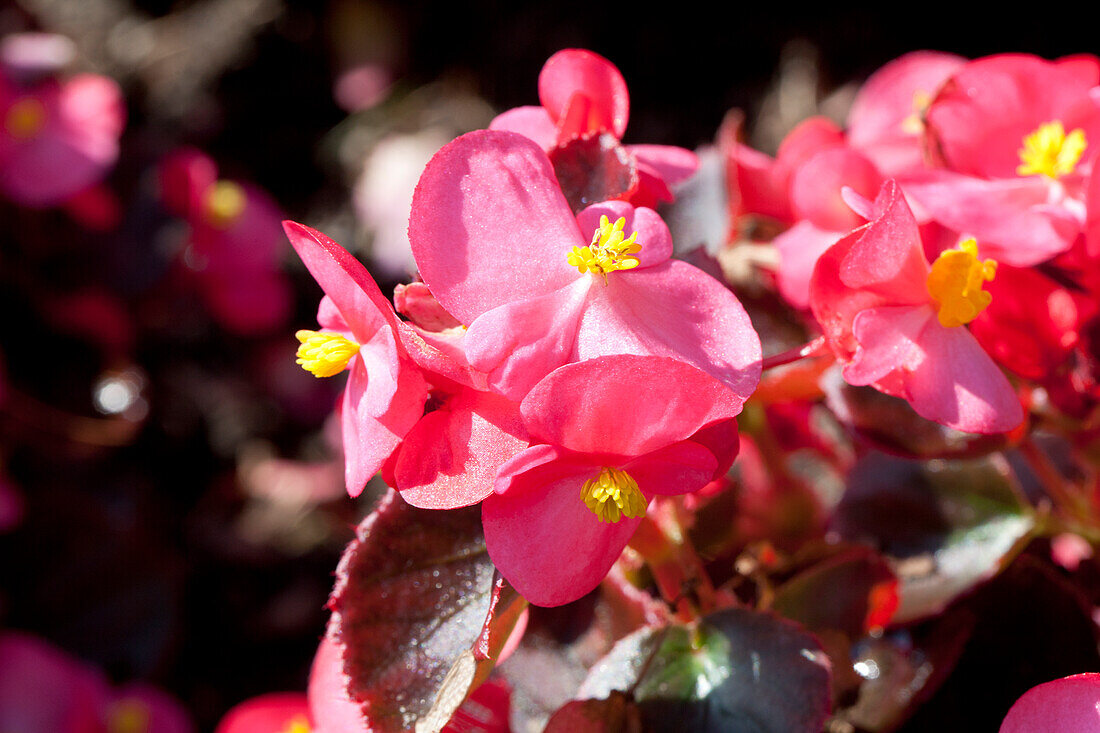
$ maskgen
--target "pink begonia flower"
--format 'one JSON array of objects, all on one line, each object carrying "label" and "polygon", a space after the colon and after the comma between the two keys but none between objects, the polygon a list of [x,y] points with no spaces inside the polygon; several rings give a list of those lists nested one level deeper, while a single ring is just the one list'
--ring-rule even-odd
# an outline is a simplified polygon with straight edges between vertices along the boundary
[{"label": "pink begonia flower", "polygon": [[426,168],[415,195],[409,229],[410,239],[424,282],[446,310],[468,327],[464,348],[472,367],[488,375],[490,387],[513,400],[520,400],[537,381],[560,365],[604,355],[628,353],[670,356],[690,363],[724,381],[737,395],[748,396],[760,379],[760,342],[737,298],[718,281],[685,262],[670,260],[672,244],[668,228],[654,211],[615,201],[593,206],[574,216],[560,190],[545,153],[528,138],[509,132],[477,131],[460,137],[440,150]]},{"label": "pink begonia flower", "polygon": [[362,264],[327,236],[306,226],[289,221],[284,223],[286,234],[297,253],[325,293],[318,310],[319,331],[299,331],[299,363],[317,377],[332,376],[346,369],[350,372],[341,403],[341,419],[345,461],[345,479],[349,495],[357,496],[371,476],[376,473],[423,413],[428,387],[398,334],[399,322],[392,308]]},{"label": "pink begonia flower", "polygon": [[115,164],[119,151],[119,141],[125,122],[125,106],[119,85],[107,77],[91,74],[80,74],[64,80],[49,78],[24,88],[0,70],[0,192],[21,205],[40,207],[57,205],[103,179]]},{"label": "pink begonia flower", "polygon": [[944,167],[914,176],[904,182],[905,191],[936,220],[948,228],[977,238],[985,255],[1014,266],[1033,266],[1069,249],[1085,227],[1085,191],[1100,137],[1100,60],[1082,55],[1052,62],[1019,53],[982,58],[965,65],[944,84],[926,113],[928,147]]},{"label": "pink begonia flower", "polygon": [[[602,56],[584,49],[565,49],[552,55],[544,65],[538,78],[538,90],[541,106],[518,107],[504,112],[492,121],[489,129],[516,132],[534,140],[547,152],[581,137],[607,133],[619,142],[626,130],[629,113],[629,97],[625,81],[617,68]],[[698,160],[692,152],[678,146],[648,145],[625,145],[625,151],[632,160],[638,174],[638,187],[624,199],[635,205],[653,207],[658,203],[674,200],[670,187],[690,177],[698,168]]]},{"label": "pink begonia flower", "polygon": [[496,567],[522,595],[535,605],[556,606],[575,600],[595,588],[607,573],[642,520],[651,497],[697,491],[728,469],[739,445],[735,417],[740,411],[743,398],[718,380],[681,361],[665,357],[618,355],[598,358],[558,368],[531,390],[521,403],[523,421],[535,444],[518,454],[502,467],[492,493],[482,504],[487,549]]},{"label": "pink begonia flower", "polygon": [[151,733],[192,733],[194,727],[187,713],[180,703],[171,696],[157,688],[143,682],[132,682],[113,690],[101,712],[104,729],[112,733],[119,731],[147,731]]},{"label": "pink begonia flower", "polygon": [[309,705],[306,694],[299,692],[280,692],[261,695],[244,701],[231,708],[222,718],[215,729],[215,733],[330,733],[360,731],[362,728],[322,728],[313,726]]},{"label": "pink begonia flower", "polygon": [[281,223],[283,216],[277,205],[265,191],[251,184],[218,179],[215,162],[197,149],[184,148],[168,156],[160,167],[161,192],[167,207],[186,220],[190,228],[185,261],[196,277],[199,291],[212,315],[227,329],[242,334],[264,333],[281,326],[289,316],[293,301],[291,286],[281,271],[279,261],[285,245]]},{"label": "pink begonia flower", "polygon": [[844,363],[844,379],[854,385],[870,385],[885,393],[906,399],[920,416],[962,431],[977,433],[1007,432],[1019,425],[1023,418],[1021,406],[1005,376],[965,326],[992,300],[982,285],[993,278],[996,263],[976,259],[977,248],[971,239],[944,253],[930,266],[924,254],[917,223],[896,182],[887,180],[870,210],[863,211],[871,222],[848,235],[826,252],[818,262],[811,285],[811,308],[836,356]]},{"label": "pink begonia flower", "polygon": [[1031,688],[1013,704],[1001,725],[998,733],[1096,733],[1100,733],[1100,673],[1083,673],[1044,683]]}]

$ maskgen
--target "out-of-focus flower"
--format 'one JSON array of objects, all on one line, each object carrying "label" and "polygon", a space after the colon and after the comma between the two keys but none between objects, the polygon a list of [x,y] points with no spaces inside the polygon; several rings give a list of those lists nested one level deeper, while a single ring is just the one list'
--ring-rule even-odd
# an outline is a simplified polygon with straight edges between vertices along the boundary
[{"label": "out-of-focus flower", "polygon": [[1006,432],[1018,426],[1024,418],[1020,404],[1006,378],[965,326],[990,304],[991,296],[982,286],[993,278],[996,264],[977,259],[977,247],[971,239],[944,253],[930,266],[925,257],[917,223],[895,181],[887,181],[872,206],[864,200],[859,206],[871,223],[856,230],[832,247],[819,259],[811,285],[811,307],[834,352],[844,364],[844,379],[852,385],[870,385],[887,394],[907,399],[919,415],[959,430],[977,433]]},{"label": "out-of-focus flower", "polygon": [[536,605],[555,606],[573,601],[595,588],[606,575],[639,524],[652,497],[697,491],[728,469],[736,454],[738,442],[735,417],[740,411],[742,398],[716,379],[678,360],[662,357],[619,355],[597,358],[559,368],[533,388],[520,405],[524,423],[536,444],[520,453],[502,466],[492,494],[482,504],[487,548],[495,566],[522,595]]},{"label": "out-of-focus flower", "polygon": [[999,733],[1061,733],[1071,731],[1075,733],[1097,733],[1100,729],[1100,674],[1085,673],[1054,680],[1031,688],[1014,703],[1001,725]]},{"label": "out-of-focus flower", "polygon": [[558,366],[603,355],[628,353],[667,356],[688,362],[724,381],[736,394],[748,396],[760,378],[760,344],[738,299],[722,284],[691,265],[669,259],[673,247],[667,226],[653,210],[616,202],[594,205],[575,217],[562,194],[545,153],[528,138],[509,132],[477,131],[463,136],[444,147],[429,163],[418,186],[409,227],[410,240],[424,282],[446,310],[468,327],[464,348],[472,367],[487,374],[491,388],[517,401],[537,382]]},{"label": "out-of-focus flower", "polygon": [[[26,82],[19,80],[28,76],[17,69],[0,69],[0,191],[15,202],[34,208],[57,205],[101,180],[115,164],[119,150],[119,141],[125,122],[125,106],[119,86],[109,78],[93,74],[81,74],[65,79],[51,76]],[[9,57],[13,41],[7,41]]]},{"label": "out-of-focus flower", "polygon": [[308,700],[305,693],[297,692],[269,693],[242,702],[230,709],[218,724],[215,733],[321,733],[326,730],[335,733],[357,730],[353,728],[316,728],[312,725]]},{"label": "out-of-focus flower", "polygon": [[[627,126],[629,111],[629,97],[625,81],[617,68],[602,56],[583,49],[565,49],[548,58],[539,75],[538,89],[541,106],[525,106],[506,111],[493,120],[489,129],[517,132],[532,139],[548,153],[577,139],[608,134],[612,139],[607,147],[618,148]],[[678,147],[659,145],[627,145],[622,148],[636,170],[638,183],[621,198],[637,206],[653,207],[659,202],[673,201],[671,187],[692,175],[698,167],[698,161],[692,152]]]}]

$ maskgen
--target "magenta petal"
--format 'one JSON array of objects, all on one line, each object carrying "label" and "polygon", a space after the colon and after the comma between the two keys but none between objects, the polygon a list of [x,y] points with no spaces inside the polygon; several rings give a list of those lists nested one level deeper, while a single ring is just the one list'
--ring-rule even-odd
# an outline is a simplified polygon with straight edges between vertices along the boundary
[{"label": "magenta petal", "polygon": [[432,509],[449,509],[475,504],[491,493],[500,466],[528,446],[518,404],[494,394],[464,388],[441,408],[424,416],[406,436],[394,469],[396,485],[405,501],[414,506]]},{"label": "magenta petal", "polygon": [[601,357],[567,365],[556,370],[534,387],[520,405],[524,422],[533,438],[580,453],[639,456],[688,438],[699,429],[717,421],[731,418],[739,412],[743,398],[707,374],[681,361],[670,358],[619,354]]},{"label": "magenta petal", "polygon": [[421,276],[443,307],[467,326],[481,314],[505,303],[553,292],[577,278],[577,270],[566,262],[572,247],[587,244],[577,228],[576,221],[560,189],[547,156],[534,142],[514,132],[477,131],[461,136],[442,148],[428,163],[414,194],[408,234]]},{"label": "magenta petal", "polygon": [[691,441],[683,441],[649,453],[627,464],[623,468],[638,484],[645,496],[662,495],[676,495],[696,491],[711,481],[718,464],[716,457],[706,447]]},{"label": "magenta petal", "polygon": [[698,169],[699,163],[698,157],[693,152],[683,148],[672,146],[645,144],[626,146],[628,151],[634,155],[639,163],[645,165],[657,174],[666,185],[673,186],[692,176]]},{"label": "magenta petal", "polygon": [[740,303],[729,289],[697,268],[678,260],[668,260],[663,264],[645,269],[611,273],[606,284],[596,281],[590,292],[589,302],[578,331],[575,358],[580,360],[612,354],[632,354],[666,356],[689,363],[726,383],[743,401],[755,388],[760,376],[760,341]]},{"label": "magenta petal", "polygon": [[1047,206],[1051,191],[1049,179],[1042,176],[1019,177],[1010,179],[986,180],[947,171],[929,171],[906,180],[905,189],[934,219],[947,227],[976,238],[983,254],[1008,264],[1021,267],[1037,264],[1069,249],[1084,224],[1066,207]]},{"label": "magenta petal", "polygon": [[1071,676],[1038,685],[1030,689],[1013,704],[1000,727],[1000,733],[1100,733],[1100,673],[1086,673]]},{"label": "magenta petal", "polygon": [[849,287],[879,294],[896,304],[920,304],[928,301],[926,283],[929,267],[924,254],[917,222],[896,181],[890,180],[884,183],[875,203],[876,211],[881,212],[880,216],[868,225],[840,264],[840,279]]},{"label": "magenta petal", "polygon": [[788,175],[782,175],[776,161],[769,156],[740,143],[734,143],[728,153],[727,168],[727,176],[731,181],[731,188],[735,184],[739,201],[737,208],[737,213],[757,214],[786,222],[792,221],[788,192]]},{"label": "magenta petal", "polygon": [[773,242],[780,255],[780,266],[776,276],[780,293],[789,303],[797,308],[803,309],[808,307],[810,295],[810,283],[817,261],[826,250],[842,238],[843,232],[821,229],[808,221],[801,221],[776,237]]},{"label": "magenta petal", "polygon": [[543,150],[548,151],[556,145],[558,132],[554,122],[546,110],[540,106],[521,106],[503,112],[491,121],[488,129],[496,131],[507,131],[521,134],[537,143]]},{"label": "magenta petal", "polygon": [[871,308],[860,312],[853,321],[853,335],[860,346],[844,369],[844,378],[848,383],[859,386],[871,385],[884,379],[892,372],[905,372],[918,366],[925,355],[919,343],[922,334],[929,321],[937,316],[929,305]]},{"label": "magenta petal", "polygon": [[658,213],[651,208],[641,207],[636,208],[630,204],[620,201],[608,201],[587,207],[577,215],[577,222],[583,236],[591,237],[599,227],[600,215],[606,215],[612,223],[621,217],[625,219],[624,232],[627,236],[636,231],[638,235],[636,242],[642,246],[642,250],[636,255],[640,261],[639,268],[647,267],[661,263],[671,257],[673,249],[672,237],[668,227]]},{"label": "magenta petal", "polygon": [[542,447],[529,449],[537,452],[536,460],[527,460],[523,453],[517,456],[515,465],[525,468],[520,474],[503,469],[495,492],[483,501],[482,513],[487,549],[494,564],[514,587],[534,605],[557,606],[576,600],[597,587],[619,556],[641,520],[623,517],[617,524],[601,523],[580,497],[583,483],[600,472],[601,465],[556,456],[554,451]]},{"label": "magenta petal", "polygon": [[861,154],[848,147],[834,147],[815,154],[794,170],[790,182],[790,194],[792,210],[796,219],[808,219],[818,228],[833,230],[843,233],[861,225],[863,221],[859,214],[851,210],[842,197],[842,188],[849,187],[865,197],[874,197],[880,190],[883,179],[873,164]]},{"label": "magenta petal", "polygon": [[90,733],[101,729],[100,713],[106,701],[107,685],[97,670],[86,666],[44,641],[24,633],[7,631],[0,635],[0,731],[48,731]]},{"label": "magenta petal", "polygon": [[937,320],[930,320],[919,342],[926,355],[906,381],[910,395],[909,400],[915,410],[922,416],[961,431],[976,433],[997,433],[1011,431],[1023,421],[1023,413],[1019,400],[1005,376],[965,327],[946,328],[940,325]]},{"label": "magenta petal", "polygon": [[589,290],[593,285],[592,278],[585,276],[554,292],[538,297],[506,304],[481,315],[470,326],[465,337],[465,353],[472,367],[488,375],[488,382],[495,390],[515,400],[522,399],[536,382],[568,361],[573,351],[577,331]]},{"label": "magenta petal", "polygon": [[618,69],[604,57],[584,49],[566,49],[556,53],[547,60],[540,73],[538,81],[539,97],[542,104],[554,121],[560,124],[573,100],[574,95],[579,93],[586,97],[590,106],[588,111],[586,129],[577,130],[579,134],[604,130],[612,132],[616,138],[621,139],[626,129],[629,111],[629,98],[626,83]]}]

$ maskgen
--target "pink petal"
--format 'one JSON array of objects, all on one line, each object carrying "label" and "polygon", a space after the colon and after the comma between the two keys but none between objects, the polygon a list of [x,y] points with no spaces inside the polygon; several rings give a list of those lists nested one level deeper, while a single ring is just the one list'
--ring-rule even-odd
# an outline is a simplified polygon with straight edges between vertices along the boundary
[{"label": "pink petal", "polygon": [[577,215],[577,220],[580,231],[591,239],[592,234],[599,228],[600,216],[605,214],[613,224],[620,217],[625,219],[624,232],[626,236],[636,231],[638,235],[636,242],[642,246],[642,250],[636,255],[640,261],[639,269],[659,264],[671,257],[673,249],[671,233],[662,218],[652,208],[640,207],[636,208],[630,204],[620,201],[610,201],[588,206]]},{"label": "pink petal", "polygon": [[581,453],[639,456],[688,438],[698,430],[715,422],[732,418],[739,412],[743,398],[710,376],[677,359],[621,354],[596,358],[567,365],[556,370],[532,389],[520,404],[524,422],[532,438]]},{"label": "pink petal", "polygon": [[1071,676],[1038,685],[1030,689],[1013,704],[1000,727],[1000,733],[1100,733],[1100,673],[1086,673]]},{"label": "pink petal", "polygon": [[125,126],[126,108],[121,90],[115,81],[107,77],[94,74],[79,74],[63,83],[58,101],[59,106],[58,113],[63,121],[66,139],[72,146],[90,159],[106,167],[112,166],[118,155],[119,139]]},{"label": "pink petal", "polygon": [[797,308],[804,309],[809,306],[810,296],[810,283],[817,261],[822,254],[843,237],[843,232],[821,229],[808,221],[801,221],[776,237],[773,242],[780,255],[780,266],[776,276],[780,293],[790,304]]},{"label": "pink petal", "polygon": [[664,495],[675,495],[692,492],[702,488],[712,480],[718,465],[717,459],[709,449],[693,441],[682,441],[649,453],[627,464],[623,468],[638,484],[645,496]]},{"label": "pink petal", "polygon": [[807,119],[797,125],[784,139],[779,146],[776,157],[776,175],[779,180],[786,182],[796,168],[820,151],[845,145],[844,132],[830,119],[820,116],[816,116]]},{"label": "pink petal", "polygon": [[35,637],[21,633],[8,631],[0,635],[0,730],[23,731],[52,731],[80,733],[93,733],[101,729],[100,713],[107,694],[106,683],[97,671],[82,664],[59,649]]},{"label": "pink petal", "polygon": [[[343,656],[340,645],[334,637],[333,629],[338,627],[339,614],[334,614],[329,624],[329,629],[319,645],[311,667],[308,685],[308,710],[316,733],[361,733],[368,726],[364,720],[360,703],[352,700],[347,690],[348,678],[344,671]],[[287,705],[296,705],[298,701],[288,696]],[[279,728],[269,728],[255,733],[265,733]]]},{"label": "pink petal", "polygon": [[647,166],[659,176],[665,184],[672,186],[684,181],[695,173],[699,166],[698,157],[692,152],[683,148],[672,146],[645,144],[626,146],[628,151],[634,155],[640,164]]},{"label": "pink petal", "polygon": [[843,147],[834,147],[815,154],[795,169],[790,180],[790,194],[792,210],[796,219],[809,219],[817,228],[845,232],[863,224],[863,219],[846,204],[841,194],[842,188],[849,187],[864,197],[873,198],[881,188],[884,179],[869,160],[851,148]]},{"label": "pink petal", "polygon": [[916,367],[907,381],[911,405],[922,416],[961,431],[975,433],[997,433],[1011,431],[1023,421],[1023,413],[1019,400],[1005,376],[965,327],[946,328],[933,319],[928,324],[919,342],[926,355],[920,365]]},{"label": "pink petal", "polygon": [[112,700],[106,705],[107,729],[114,730],[124,727],[112,721],[111,716],[120,706],[137,705],[147,714],[147,730],[156,733],[191,733],[194,729],[191,719],[179,701],[157,688],[143,682],[132,682],[118,688],[112,695]]},{"label": "pink petal", "polygon": [[465,353],[472,367],[488,375],[488,384],[497,391],[515,400],[522,399],[535,383],[558,367],[568,362],[573,351],[577,331],[590,288],[596,286],[591,277],[583,276],[557,291],[537,297],[506,304],[483,314],[472,323],[465,337]]},{"label": "pink petal", "polygon": [[622,198],[637,207],[655,208],[662,203],[668,203],[674,201],[675,197],[669,187],[655,169],[643,163],[636,161],[634,166],[637,179],[637,184],[632,192]]},{"label": "pink petal", "polygon": [[521,453],[514,460],[521,472],[510,470],[513,464],[503,466],[494,493],[481,504],[487,550],[494,564],[514,587],[534,605],[557,606],[576,600],[597,587],[621,553],[641,519],[624,517],[615,524],[601,523],[581,500],[583,483],[596,475],[603,466],[575,457],[566,457],[545,446],[530,449],[537,454],[533,459]]},{"label": "pink petal", "polygon": [[847,287],[866,290],[880,295],[893,304],[918,304],[928,302],[926,283],[929,267],[924,255],[917,223],[910,208],[895,181],[890,180],[884,183],[875,203],[875,210],[882,213],[864,229],[840,265],[840,278]]},{"label": "pink petal", "polygon": [[1082,222],[1072,210],[1065,207],[1046,205],[1052,193],[1049,180],[1042,176],[1017,177],[1011,179],[985,180],[965,175],[940,170],[924,172],[906,179],[905,189],[936,221],[950,228],[976,238],[983,255],[1020,267],[1037,264],[1069,249],[1082,228]]},{"label": "pink petal", "polygon": [[618,69],[604,57],[584,49],[566,49],[556,53],[544,64],[538,79],[539,99],[552,119],[560,125],[575,95],[579,94],[586,98],[588,107],[583,124],[577,124],[569,131],[571,135],[608,130],[621,139],[626,129],[629,111],[629,98],[626,83]]},{"label": "pink petal", "polygon": [[786,176],[780,176],[775,161],[769,156],[740,143],[735,143],[730,150],[727,162],[727,177],[736,188],[740,201],[736,214],[750,213],[769,217],[783,222],[792,221]]},{"label": "pink petal", "polygon": [[605,284],[597,281],[590,290],[589,302],[578,331],[574,357],[577,361],[612,354],[631,354],[667,356],[689,363],[724,382],[742,402],[755,388],[759,380],[761,355],[759,339],[737,297],[718,281],[689,264],[669,259],[663,264],[639,270],[612,273]]},{"label": "pink petal", "polygon": [[1018,151],[1025,136],[1036,130],[1039,125],[1058,119],[1100,81],[1100,74],[1095,59],[1079,58],[1053,62],[1025,54],[1002,54],[972,61],[955,73],[940,91],[927,113],[929,132],[950,168],[960,173],[989,178],[1015,178],[1019,161]]},{"label": "pink petal", "polygon": [[413,506],[432,509],[449,509],[475,504],[490,494],[500,466],[528,446],[527,435],[522,422],[518,404],[494,394],[464,388],[441,408],[425,415],[405,437],[394,471],[394,478],[404,500]]},{"label": "pink petal", "polygon": [[869,77],[857,94],[848,115],[847,130],[849,144],[864,153],[886,175],[893,176],[923,167],[922,153],[919,134],[906,131],[905,122],[920,112],[915,106],[915,96],[919,93],[933,97],[948,77],[966,63],[966,59],[952,54],[916,50],[886,64]]},{"label": "pink petal", "polygon": [[548,151],[557,144],[558,129],[546,109],[540,106],[521,106],[503,112],[491,121],[488,129],[498,131],[508,131],[517,133],[525,136],[537,143],[543,150]]},{"label": "pink petal", "polygon": [[[308,723],[310,719],[310,711],[306,694],[299,692],[277,692],[262,695],[248,699],[231,708],[221,720],[214,733],[270,733],[289,730],[292,723],[299,719]],[[348,729],[324,728],[319,727],[315,729],[327,733],[343,733]],[[150,733],[159,733],[159,729],[150,727]]]},{"label": "pink petal", "polygon": [[866,232],[870,225],[866,225],[846,236],[824,252],[817,260],[810,282],[810,308],[834,352],[845,361],[855,350],[857,345],[851,332],[853,320],[859,312],[867,308],[892,304],[891,299],[876,292],[849,287],[841,277],[842,267],[856,243]]},{"label": "pink petal", "polygon": [[884,379],[893,372],[902,372],[910,371],[920,364],[925,355],[920,343],[922,335],[930,320],[936,318],[935,312],[927,305],[871,308],[860,312],[853,321],[853,334],[859,345],[856,352],[844,369],[844,378],[848,383],[859,386],[871,385]]},{"label": "pink petal", "polygon": [[560,189],[546,154],[532,140],[512,132],[477,131],[461,136],[442,148],[427,165],[414,194],[408,234],[421,276],[443,307],[461,322],[468,325],[481,314],[505,303],[553,292],[576,279],[577,271],[565,261],[572,247],[587,244],[577,228],[576,221]]}]

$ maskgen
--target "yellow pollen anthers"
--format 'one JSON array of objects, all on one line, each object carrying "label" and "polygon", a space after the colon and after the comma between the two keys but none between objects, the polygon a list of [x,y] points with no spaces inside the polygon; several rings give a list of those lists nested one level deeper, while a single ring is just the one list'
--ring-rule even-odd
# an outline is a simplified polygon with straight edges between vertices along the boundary
[{"label": "yellow pollen anthers", "polygon": [[307,719],[302,716],[297,716],[289,721],[286,728],[282,729],[281,733],[312,733],[312,730]]},{"label": "yellow pollen anthers", "polygon": [[151,715],[148,705],[140,700],[132,698],[126,698],[111,704],[107,714],[107,725],[108,733],[148,733]]},{"label": "yellow pollen anthers", "polygon": [[644,516],[648,503],[634,479],[623,470],[605,467],[594,477],[585,482],[581,492],[581,497],[585,504],[596,516],[600,522],[617,523],[624,515],[631,518]]},{"label": "yellow pollen anthers", "polygon": [[5,120],[5,127],[8,133],[16,139],[25,140],[35,137],[45,126],[47,118],[47,112],[45,106],[37,99],[30,97],[25,97],[16,101],[8,108]]},{"label": "yellow pollen anthers", "polygon": [[1017,168],[1017,173],[1022,176],[1041,174],[1054,179],[1072,174],[1087,145],[1085,134],[1082,129],[1075,129],[1067,135],[1061,121],[1056,120],[1041,125],[1033,132],[1025,137],[1018,153],[1022,163]]},{"label": "yellow pollen anthers", "polygon": [[297,351],[296,363],[317,377],[331,377],[344,370],[349,360],[359,352],[361,345],[339,334],[331,332],[319,332],[308,330],[298,330],[295,335],[301,344]]},{"label": "yellow pollen anthers", "polygon": [[211,185],[205,192],[203,204],[205,217],[212,226],[219,228],[227,228],[235,222],[243,212],[247,203],[246,193],[240,185],[230,181],[221,180]]},{"label": "yellow pollen anthers", "polygon": [[606,215],[601,215],[599,228],[595,231],[591,244],[585,247],[575,246],[566,259],[570,265],[577,267],[580,273],[590,272],[603,276],[606,282],[607,273],[619,270],[633,269],[640,264],[640,260],[632,255],[641,251],[642,246],[636,242],[637,232],[633,232],[629,237],[624,238],[625,217],[621,217],[612,224]]},{"label": "yellow pollen anthers", "polygon": [[992,258],[981,261],[977,258],[977,242],[971,238],[960,243],[956,249],[949,249],[941,253],[932,266],[926,282],[928,291],[934,301],[939,305],[938,320],[945,327],[959,326],[971,322],[991,303],[992,295],[983,289],[983,283],[994,280],[997,264]]}]

